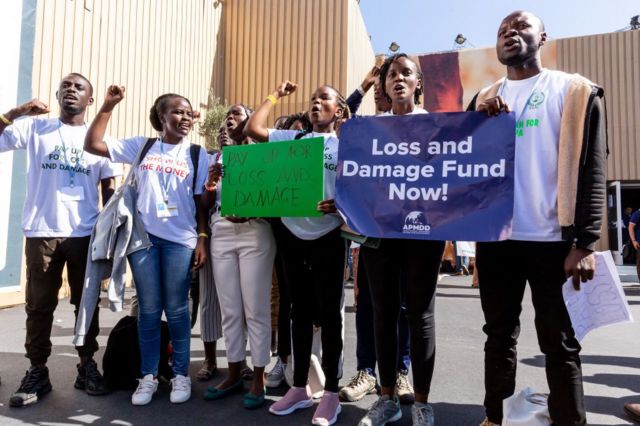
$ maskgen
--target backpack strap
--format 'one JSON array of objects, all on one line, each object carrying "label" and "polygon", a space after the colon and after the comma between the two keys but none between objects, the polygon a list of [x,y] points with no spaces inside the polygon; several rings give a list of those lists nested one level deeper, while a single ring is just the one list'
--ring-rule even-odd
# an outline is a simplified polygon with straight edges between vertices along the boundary
[{"label": "backpack strap", "polygon": [[148,138],[139,153],[138,159],[136,163],[136,166],[140,164],[147,153],[157,140],[157,138]]},{"label": "backpack strap", "polygon": [[195,144],[190,144],[190,156],[194,172],[192,184],[192,194],[195,195],[195,189],[196,185],[197,177],[199,162],[200,150],[203,148],[199,145]]},{"label": "backpack strap", "polygon": [[294,140],[298,140],[304,138],[307,134],[311,133],[310,131],[306,130],[300,132],[295,136]]},{"label": "backpack strap", "polygon": [[131,168],[124,182],[124,186],[129,185],[137,186],[137,182],[135,178],[135,170],[141,163],[144,157],[157,140],[157,138],[148,138],[144,144],[138,152],[135,159],[131,164]]}]

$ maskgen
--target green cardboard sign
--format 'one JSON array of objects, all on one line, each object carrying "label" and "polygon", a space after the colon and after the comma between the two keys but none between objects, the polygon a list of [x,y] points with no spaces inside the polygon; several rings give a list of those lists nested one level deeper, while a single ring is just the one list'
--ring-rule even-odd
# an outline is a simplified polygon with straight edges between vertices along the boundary
[{"label": "green cardboard sign", "polygon": [[253,217],[299,217],[322,216],[316,209],[317,203],[324,198],[323,178],[324,172],[324,139],[320,137],[306,139],[227,147],[223,149],[224,176],[222,180],[221,203],[221,215],[226,216]]}]

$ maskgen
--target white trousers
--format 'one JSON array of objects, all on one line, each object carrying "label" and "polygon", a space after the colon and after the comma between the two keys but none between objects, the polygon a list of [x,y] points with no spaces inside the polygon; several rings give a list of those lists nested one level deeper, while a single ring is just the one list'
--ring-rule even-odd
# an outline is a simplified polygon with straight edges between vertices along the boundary
[{"label": "white trousers", "polygon": [[246,332],[249,340],[253,367],[264,367],[270,363],[271,330],[270,299],[272,270],[276,251],[275,241],[269,223],[261,219],[251,220],[244,223],[233,223],[216,214],[212,217],[211,228],[211,250],[214,278],[222,316],[222,326],[226,346],[228,362],[239,362],[245,359]]}]

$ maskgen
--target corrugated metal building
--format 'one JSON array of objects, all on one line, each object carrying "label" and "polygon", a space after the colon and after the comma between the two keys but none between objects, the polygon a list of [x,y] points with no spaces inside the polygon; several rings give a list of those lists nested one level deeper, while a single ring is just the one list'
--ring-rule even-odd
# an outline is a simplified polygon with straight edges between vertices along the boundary
[{"label": "corrugated metal building", "polygon": [[620,252],[623,233],[627,232],[622,223],[622,210],[627,207],[637,210],[640,206],[640,148],[638,144],[640,137],[640,30],[636,30],[557,40],[559,68],[568,72],[577,72],[600,84],[605,91],[608,120],[608,132],[609,150],[607,178],[609,183],[607,202],[607,220],[603,229],[600,248]]},{"label": "corrugated metal building", "polygon": [[[334,86],[346,97],[358,86],[375,61],[373,50],[357,2],[353,0],[269,0],[225,0],[224,5],[223,32],[226,37],[224,57],[225,61],[223,90],[220,96],[229,103],[243,102],[251,106],[257,106],[284,80],[291,80],[299,85],[299,89],[273,108],[273,117],[307,110],[311,92],[325,83]],[[362,113],[375,113],[371,93],[363,103]]]},{"label": "corrugated metal building", "polygon": [[[115,110],[109,132],[116,137],[154,133],[147,119],[149,109],[156,97],[165,92],[179,93],[190,99],[195,108],[207,107],[209,92],[230,104],[240,102],[256,107],[285,78],[299,83],[299,90],[274,108],[277,115],[307,110],[310,93],[321,84],[333,85],[346,96],[356,88],[375,61],[373,50],[356,0],[216,0],[88,0],[82,1],[49,0],[38,2],[33,77],[33,94],[54,105],[57,85],[62,76],[72,71],[86,75],[94,84],[96,102],[89,112],[90,119],[96,112],[109,84],[121,84],[127,88],[127,100]],[[374,112],[371,94],[363,104],[363,112]],[[200,140],[195,131],[191,138]]]}]

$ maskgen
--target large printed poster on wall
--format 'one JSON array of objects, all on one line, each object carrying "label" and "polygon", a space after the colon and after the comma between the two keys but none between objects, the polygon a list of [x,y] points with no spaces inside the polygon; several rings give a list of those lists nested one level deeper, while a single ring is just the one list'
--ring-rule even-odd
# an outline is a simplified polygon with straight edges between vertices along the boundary
[{"label": "large printed poster on wall", "polygon": [[[0,111],[4,112],[31,98],[31,80],[37,0],[32,0],[3,2],[2,12],[0,16],[0,38],[8,42],[3,44],[3,64],[0,68]],[[21,230],[21,220],[25,191],[25,178],[26,156],[24,151],[0,153],[0,291],[10,289],[19,286],[22,266],[22,248],[23,236]]]},{"label": "large printed poster on wall", "polygon": [[[424,76],[424,95],[423,100],[424,108],[431,112],[449,112],[464,111],[478,91],[505,76],[506,68],[497,59],[495,48],[490,47],[482,49],[472,49],[416,56],[414,60],[419,63]],[[557,47],[555,41],[549,41],[542,50],[542,62],[544,67],[557,70]]]}]

